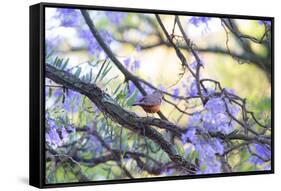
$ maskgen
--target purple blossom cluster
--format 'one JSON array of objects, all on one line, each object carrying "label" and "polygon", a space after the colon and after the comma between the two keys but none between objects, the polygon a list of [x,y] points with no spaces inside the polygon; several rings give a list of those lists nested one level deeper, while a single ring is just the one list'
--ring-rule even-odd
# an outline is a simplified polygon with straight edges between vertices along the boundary
[{"label": "purple blossom cluster", "polygon": [[221,171],[221,162],[218,160],[217,155],[218,154],[223,154],[224,150],[224,147],[220,140],[216,138],[211,138],[213,139],[205,140],[201,140],[196,143],[195,144],[195,149],[199,154],[200,155],[199,160],[201,169],[196,173],[198,174],[205,174],[220,173]]},{"label": "purple blossom cluster", "polygon": [[[88,51],[90,54],[96,56],[97,58],[102,51],[103,53],[103,49],[100,46],[99,44],[93,36],[93,35],[89,29],[87,28],[79,31],[79,37],[84,40],[87,46],[88,50]],[[112,42],[112,38],[110,34],[106,31],[105,30],[101,30],[100,32],[99,30],[100,35],[102,36],[105,43],[106,43],[109,47]]]},{"label": "purple blossom cluster", "polygon": [[105,14],[107,17],[110,23],[111,22],[113,24],[120,25],[125,18],[126,18],[127,14],[128,13],[122,12],[116,12],[110,11],[106,11]]},{"label": "purple blossom cluster", "polygon": [[[124,65],[129,71],[134,72],[135,72],[140,68],[141,64],[140,60],[132,58],[133,57],[129,57],[123,60]],[[135,90],[137,89],[134,83],[130,81],[128,83],[128,93],[126,97],[130,97]],[[140,98],[141,96],[140,91],[137,96],[137,98]],[[146,88],[148,87],[144,87],[144,89]]]},{"label": "purple blossom cluster", "polygon": [[[90,54],[97,57],[103,52],[103,50],[93,36],[91,32],[88,27],[84,28],[82,27],[78,27],[79,24],[80,26],[83,20],[81,13],[77,9],[65,8],[57,8],[57,13],[55,17],[56,18],[60,20],[60,25],[64,27],[75,27],[78,31],[78,37],[79,37],[83,40],[84,40]],[[116,12],[112,13],[113,12],[105,12],[109,19],[109,22],[113,22],[116,23],[121,22],[121,20],[127,15],[124,13],[120,13]],[[110,34],[105,30],[100,30],[99,32],[103,39],[105,43],[109,46],[113,40]]]},{"label": "purple blossom cluster", "polygon": [[74,113],[78,111],[80,103],[81,103],[81,94],[71,90],[66,90],[64,93],[63,90],[64,89],[58,88],[54,91],[53,97],[54,95],[54,98],[59,98],[63,96],[65,96],[64,101],[62,103],[62,107],[68,112],[72,112]]},{"label": "purple blossom cluster", "polygon": [[271,26],[271,21],[264,20],[260,20],[259,19],[258,24],[263,25]]},{"label": "purple blossom cluster", "polygon": [[187,91],[187,95],[192,97],[197,96],[198,96],[198,94],[197,81],[195,80],[193,80],[190,85],[189,89]]},{"label": "purple blossom cluster", "polygon": [[46,51],[45,49],[46,52],[44,53],[48,56],[49,55],[58,48],[58,45],[62,42],[62,38],[58,36],[51,38],[50,37],[45,39],[45,45],[46,49],[45,47]]},{"label": "purple blossom cluster", "polygon": [[202,116],[203,126],[204,128],[208,129],[209,132],[219,132],[225,134],[227,134],[234,130],[233,129],[235,124],[229,116],[230,115],[226,112],[228,107],[228,111],[233,115],[231,116],[235,116],[239,113],[239,108],[231,104],[227,104],[225,100],[222,99],[224,98],[219,97],[217,98],[212,98],[205,104],[205,108],[208,112],[204,112]]},{"label": "purple blossom cluster", "polygon": [[211,17],[198,17],[194,16],[190,18],[189,22],[192,24],[197,27],[201,25],[202,24],[206,24],[204,25],[208,26],[208,23],[211,19]]},{"label": "purple blossom cluster", "polygon": [[101,155],[104,150],[102,145],[101,145],[99,140],[95,137],[97,136],[89,135],[88,140],[84,147],[84,149],[91,152],[96,156]]},{"label": "purple blossom cluster", "polygon": [[[221,139],[209,136],[209,133],[213,133],[228,134],[232,132],[235,128],[235,124],[230,115],[237,117],[240,111],[239,107],[230,103],[226,97],[220,96],[215,96],[215,90],[209,88],[208,90],[203,92],[203,96],[208,97],[208,101],[204,104],[204,111],[194,113],[189,119],[188,128],[186,132],[182,136],[182,140],[183,144],[190,142],[194,147],[195,152],[199,153],[199,160],[201,169],[199,173],[217,173],[221,172],[221,164],[219,160],[217,155],[222,155],[224,151],[224,145]],[[198,96],[198,91],[195,79],[191,84],[187,94],[190,96]],[[231,90],[225,90],[231,92]]]},{"label": "purple blossom cluster", "polygon": [[[132,81],[129,81],[128,84],[128,94],[127,92],[126,98],[131,97],[135,90],[137,90],[136,100],[140,100],[142,97],[142,95],[138,89]],[[150,88],[146,86],[142,86],[143,89],[149,94],[153,92],[154,91]]]},{"label": "purple blossom cluster", "polygon": [[250,148],[251,152],[255,153],[249,158],[249,162],[254,164],[257,165],[261,165],[265,164],[265,162],[270,160],[271,158],[271,149],[266,145],[256,144],[252,144]]},{"label": "purple blossom cluster", "polygon": [[55,119],[49,117],[49,115],[47,112],[46,117],[46,130],[45,139],[47,143],[51,146],[56,147],[61,146],[67,141],[69,137],[69,133],[75,132],[75,130],[74,128],[70,126],[66,126],[63,124],[62,124],[60,120],[56,121]]},{"label": "purple blossom cluster", "polygon": [[132,72],[136,72],[140,67],[141,65],[139,64],[141,64],[140,60],[132,58],[133,57],[129,57],[127,58],[123,61],[126,68]]},{"label": "purple blossom cluster", "polygon": [[[182,136],[182,140],[184,144],[188,141],[192,144],[194,149],[199,155],[199,159],[200,169],[197,173],[199,174],[206,173],[217,173],[221,172],[221,164],[217,157],[217,155],[222,155],[224,151],[224,146],[222,142],[219,138],[204,137],[197,133],[198,132],[202,132],[204,131],[199,128],[190,126],[188,129]],[[191,148],[186,151],[188,155],[191,151]],[[198,121],[198,114],[197,117],[193,122]]]},{"label": "purple blossom cluster", "polygon": [[57,13],[55,17],[59,19],[60,21],[60,25],[64,27],[72,27],[76,26],[79,22],[81,18],[81,15],[77,9],[65,8],[58,8],[57,11]]},{"label": "purple blossom cluster", "polygon": [[[179,96],[180,92],[179,88],[177,87],[173,89],[173,93],[171,93],[175,96]],[[173,97],[174,100],[177,100],[175,99],[177,98]]]}]

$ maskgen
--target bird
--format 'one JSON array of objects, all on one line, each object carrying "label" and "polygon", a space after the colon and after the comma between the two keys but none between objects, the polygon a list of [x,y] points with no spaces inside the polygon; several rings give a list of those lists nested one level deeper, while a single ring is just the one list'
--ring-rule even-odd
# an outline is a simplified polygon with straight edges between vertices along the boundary
[{"label": "bird", "polygon": [[146,113],[156,113],[160,111],[160,107],[162,102],[163,94],[161,91],[157,90],[156,89],[153,93],[148,95],[144,96],[133,104],[131,105],[134,106],[141,106]]}]

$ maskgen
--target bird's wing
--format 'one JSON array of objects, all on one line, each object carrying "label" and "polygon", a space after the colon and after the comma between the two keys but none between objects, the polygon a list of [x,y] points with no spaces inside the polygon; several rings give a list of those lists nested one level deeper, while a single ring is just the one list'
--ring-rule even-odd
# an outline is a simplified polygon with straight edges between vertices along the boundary
[{"label": "bird's wing", "polygon": [[157,105],[161,104],[161,98],[158,97],[153,95],[148,95],[146,96],[145,96],[141,102],[143,105]]},{"label": "bird's wing", "polygon": [[133,106],[136,105],[141,105],[143,103],[144,97],[140,98],[139,100],[135,101],[135,104],[134,102]]}]

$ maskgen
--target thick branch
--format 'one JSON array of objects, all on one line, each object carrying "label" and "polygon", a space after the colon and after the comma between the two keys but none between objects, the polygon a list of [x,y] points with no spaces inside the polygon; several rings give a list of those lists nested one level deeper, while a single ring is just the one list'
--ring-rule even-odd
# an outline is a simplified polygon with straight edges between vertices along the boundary
[{"label": "thick branch", "polygon": [[157,119],[152,121],[153,118],[145,118],[139,117],[134,113],[128,111],[120,107],[108,94],[104,92],[98,87],[94,84],[88,84],[82,81],[75,76],[65,71],[59,70],[52,66],[46,63],[46,68],[45,72],[46,76],[55,82],[75,91],[79,92],[84,95],[88,97],[105,115],[109,117],[114,121],[128,129],[143,136],[143,131],[145,128],[145,136],[149,138],[154,142],[160,146],[162,150],[166,152],[170,159],[177,164],[185,169],[188,173],[195,173],[196,166],[182,158],[178,153],[172,144],[165,140],[161,134],[150,126],[151,125],[159,126],[163,128],[167,128],[163,125],[170,123],[164,120]]},{"label": "thick branch", "polygon": [[[77,156],[74,158],[78,161],[84,164],[85,165],[92,167],[102,163],[105,163],[109,161],[114,161],[124,159],[132,159],[136,161],[137,166],[141,169],[146,171],[151,174],[158,175],[162,173],[165,169],[170,168],[175,168],[176,166],[169,163],[165,164],[160,163],[156,161],[155,165],[151,166],[143,162],[142,158],[148,157],[145,154],[136,152],[126,151],[112,150],[114,153],[106,154],[102,156],[98,157],[94,157],[89,159],[82,159]],[[117,160],[115,156],[116,154],[118,156]],[[122,156],[119,154],[122,153]]]}]

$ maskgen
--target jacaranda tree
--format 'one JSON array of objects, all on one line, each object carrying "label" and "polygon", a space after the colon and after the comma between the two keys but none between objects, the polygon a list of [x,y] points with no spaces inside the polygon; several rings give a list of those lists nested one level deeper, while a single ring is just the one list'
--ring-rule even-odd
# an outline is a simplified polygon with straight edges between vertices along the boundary
[{"label": "jacaranda tree", "polygon": [[[249,35],[239,23],[238,19],[187,16],[80,10],[76,9],[59,8],[52,12],[52,17],[46,21],[45,88],[46,110],[45,122],[46,158],[46,182],[52,183],[120,179],[201,174],[209,174],[266,170],[271,168],[271,94],[258,92],[263,96],[240,95],[234,87],[226,87],[224,83],[207,73],[209,67],[215,70],[220,65],[226,65],[219,60],[222,56],[234,64],[235,68],[250,67],[260,72],[252,75],[263,75],[267,85],[267,92],[270,92],[271,74],[271,22],[249,20],[260,31]],[[175,57],[170,65],[178,66],[179,72],[162,73],[163,78],[154,80],[140,69],[146,64],[139,55],[152,52],[156,49],[163,53],[168,51]],[[164,95],[160,110],[156,115],[149,114],[131,105],[144,96],[156,90],[161,91]],[[218,32],[223,35],[216,46],[209,43],[208,34],[214,33],[210,26],[215,22],[219,22]],[[189,36],[188,26],[202,30],[201,38],[208,43],[198,43]],[[239,88],[249,88],[242,80],[252,78],[238,73],[239,79],[231,79],[239,82]],[[153,74],[156,75],[165,64],[160,63]],[[130,54],[124,54],[124,49],[129,50]],[[152,66],[147,66],[148,70],[152,70]],[[160,57],[155,56],[154,60]]]}]

